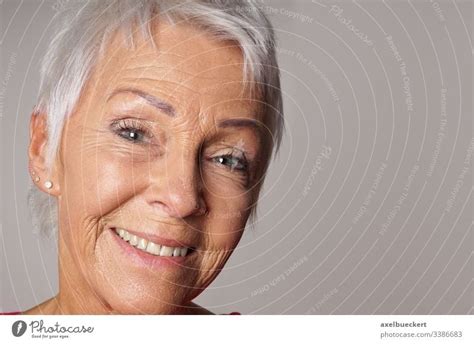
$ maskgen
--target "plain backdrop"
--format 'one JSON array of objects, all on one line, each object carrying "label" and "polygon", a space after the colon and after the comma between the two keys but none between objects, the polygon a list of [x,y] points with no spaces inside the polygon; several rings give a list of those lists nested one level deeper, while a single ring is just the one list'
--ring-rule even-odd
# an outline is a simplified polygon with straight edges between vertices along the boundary
[{"label": "plain backdrop", "polygon": [[[472,153],[473,149],[472,104],[472,1],[354,1],[336,2],[279,0],[260,2],[274,24],[278,39],[285,113],[286,131],[280,155],[270,168],[258,208],[259,215],[254,229],[249,228],[222,273],[196,301],[216,313],[236,311],[246,314],[468,314],[473,312],[472,261]],[[23,1],[0,0],[0,101],[1,137],[0,311],[25,310],[55,295],[58,289],[56,243],[33,234],[26,202],[26,194],[30,178],[27,169],[28,123],[38,90],[38,65],[51,37],[52,21],[63,1]]]}]

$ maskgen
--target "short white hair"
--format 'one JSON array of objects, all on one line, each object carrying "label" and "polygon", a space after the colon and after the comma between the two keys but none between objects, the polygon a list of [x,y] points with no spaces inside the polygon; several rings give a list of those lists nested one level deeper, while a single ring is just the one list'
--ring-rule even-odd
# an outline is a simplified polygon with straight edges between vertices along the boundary
[{"label": "short white hair", "polygon": [[[83,1],[71,0],[57,13],[57,28],[41,63],[40,74],[40,85],[37,105],[34,114],[42,113],[47,116],[48,143],[46,153],[46,164],[49,171],[57,155],[65,120],[72,112],[99,56],[104,50],[112,35],[120,29],[127,33],[127,44],[134,45],[132,32],[138,27],[142,36],[153,42],[151,26],[157,15],[171,22],[186,21],[208,32],[217,39],[237,42],[242,52],[244,63],[244,77],[258,89],[265,111],[265,124],[272,136],[272,145],[270,155],[263,169],[262,179],[267,169],[271,155],[276,155],[279,149],[284,129],[280,76],[276,57],[274,32],[271,24],[262,10],[262,6],[253,0],[91,0]],[[58,219],[56,199],[38,189],[34,184],[30,184],[28,199],[34,230],[49,236],[57,234]],[[251,220],[255,219],[256,203],[251,208]]]}]

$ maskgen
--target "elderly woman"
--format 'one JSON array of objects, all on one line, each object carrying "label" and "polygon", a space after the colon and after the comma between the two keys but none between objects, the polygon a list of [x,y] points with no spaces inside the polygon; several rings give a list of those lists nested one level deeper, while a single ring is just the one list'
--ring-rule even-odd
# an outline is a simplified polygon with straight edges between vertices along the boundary
[{"label": "elderly woman", "polygon": [[248,219],[252,218],[270,159],[278,149],[283,129],[281,95],[272,28],[259,6],[252,1],[202,0],[198,1],[142,0],[99,0],[82,2],[72,1],[58,14],[61,24],[50,44],[42,62],[39,99],[30,120],[29,166],[33,183],[29,198],[34,225],[42,231],[58,233],[59,271],[59,291],[56,296],[27,311],[28,314],[213,314],[192,302],[217,276],[240,240]]}]

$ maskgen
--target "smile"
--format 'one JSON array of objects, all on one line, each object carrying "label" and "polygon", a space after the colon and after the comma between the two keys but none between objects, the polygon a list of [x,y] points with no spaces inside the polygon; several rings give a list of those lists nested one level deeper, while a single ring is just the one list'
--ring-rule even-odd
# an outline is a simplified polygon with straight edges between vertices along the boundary
[{"label": "smile", "polygon": [[171,247],[163,245],[158,244],[140,237],[136,235],[130,233],[124,229],[120,228],[115,228],[115,232],[117,233],[119,237],[130,245],[140,250],[151,254],[157,256],[172,257],[185,256],[188,254],[189,248],[187,247]]}]

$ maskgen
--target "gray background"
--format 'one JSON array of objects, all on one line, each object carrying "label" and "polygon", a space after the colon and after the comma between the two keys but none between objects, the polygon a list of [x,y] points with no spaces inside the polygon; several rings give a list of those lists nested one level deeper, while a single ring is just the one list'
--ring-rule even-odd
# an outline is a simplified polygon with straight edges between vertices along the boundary
[{"label": "gray background", "polygon": [[[337,15],[327,1],[262,1],[264,8],[272,19],[279,38],[279,59],[281,65],[287,130],[279,159],[272,164],[259,207],[259,217],[254,229],[249,228],[225,269],[197,302],[217,313],[239,311],[245,314],[473,314],[472,259],[472,156],[473,146],[472,107],[473,88],[472,1],[349,1],[336,3],[343,11]],[[30,180],[27,169],[28,120],[36,98],[38,83],[38,63],[50,38],[51,19],[64,1],[1,1],[0,44],[1,57],[0,90],[1,144],[0,311],[25,310],[57,293],[57,261],[55,244],[32,233],[26,202],[27,186]],[[367,37],[358,38],[351,28],[356,28]]]}]

